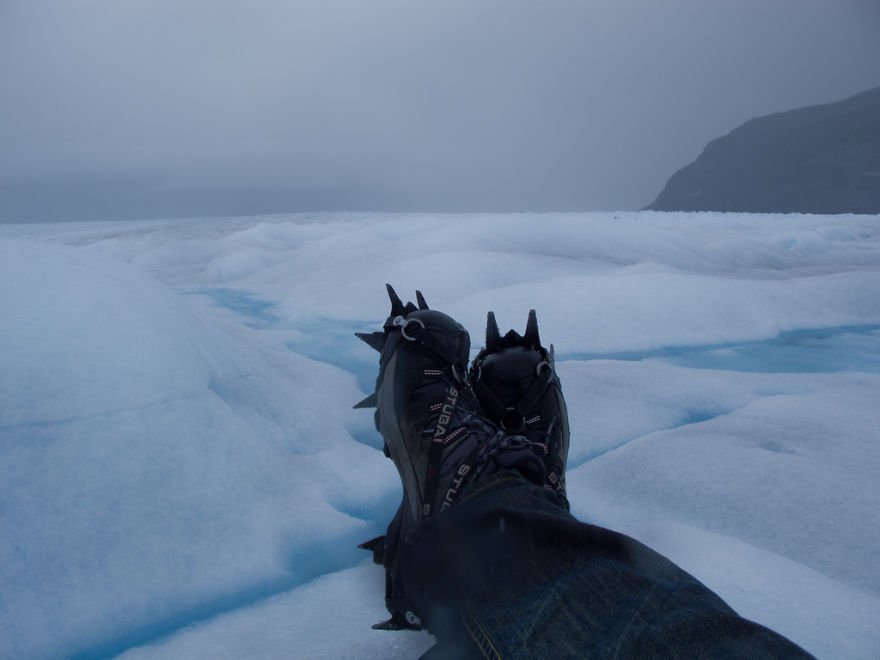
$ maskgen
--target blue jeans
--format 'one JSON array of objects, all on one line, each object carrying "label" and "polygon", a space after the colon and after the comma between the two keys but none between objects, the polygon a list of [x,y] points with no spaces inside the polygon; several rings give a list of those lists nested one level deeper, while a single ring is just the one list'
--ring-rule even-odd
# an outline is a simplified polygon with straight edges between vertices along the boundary
[{"label": "blue jeans", "polygon": [[529,482],[512,470],[502,470],[463,494],[461,500],[448,511],[428,519],[398,549],[405,592],[438,642],[423,658],[695,658],[810,658],[809,654],[784,637],[740,616],[705,586],[664,557],[628,536],[575,520],[556,494]]}]

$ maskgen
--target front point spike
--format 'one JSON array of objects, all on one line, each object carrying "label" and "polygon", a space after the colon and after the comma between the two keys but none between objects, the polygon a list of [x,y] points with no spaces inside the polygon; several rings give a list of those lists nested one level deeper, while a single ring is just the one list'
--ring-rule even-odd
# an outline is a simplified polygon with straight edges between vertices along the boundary
[{"label": "front point spike", "polygon": [[486,348],[488,351],[492,351],[496,349],[501,339],[496,319],[493,311],[489,311],[487,314],[486,341]]},{"label": "front point spike", "polygon": [[535,346],[540,346],[540,342],[537,319],[535,309],[529,311],[526,329],[523,338],[527,342]]},{"label": "front point spike", "polygon": [[382,331],[375,331],[377,332],[368,333],[356,332],[353,334],[377,351],[381,353],[385,343],[386,337],[385,333]]},{"label": "front point spike", "polygon": [[416,290],[416,296],[419,310],[428,310],[429,308],[423,295],[420,290]]},{"label": "front point spike", "polygon": [[405,307],[402,301],[396,293],[392,286],[386,282],[386,287],[392,306],[390,315],[393,316],[401,315],[406,313]]},{"label": "front point spike", "polygon": [[374,392],[353,406],[353,409],[373,408],[377,407],[377,394]]}]

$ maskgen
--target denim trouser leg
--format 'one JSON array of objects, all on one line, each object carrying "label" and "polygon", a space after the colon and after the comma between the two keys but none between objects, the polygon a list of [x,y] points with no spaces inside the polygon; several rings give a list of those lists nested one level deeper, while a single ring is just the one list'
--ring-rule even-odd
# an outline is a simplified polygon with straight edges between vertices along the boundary
[{"label": "denim trouser leg", "polygon": [[550,491],[525,481],[513,473],[501,473],[469,492],[452,509],[425,522],[403,550],[407,592],[417,604],[430,630],[438,637],[438,645],[425,657],[550,658],[695,658],[765,658],[812,657],[792,642],[762,626],[742,618],[700,582],[657,553],[629,537],[575,520]]}]

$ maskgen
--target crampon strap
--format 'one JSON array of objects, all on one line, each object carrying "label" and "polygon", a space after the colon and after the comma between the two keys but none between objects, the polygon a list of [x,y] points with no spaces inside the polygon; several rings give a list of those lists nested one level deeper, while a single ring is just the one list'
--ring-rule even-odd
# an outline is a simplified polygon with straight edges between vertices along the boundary
[{"label": "crampon strap", "polygon": [[507,431],[515,433],[525,429],[525,416],[537,403],[544,394],[552,381],[553,371],[549,361],[545,360],[537,365],[536,377],[526,392],[519,400],[515,406],[509,407],[504,405],[482,380],[479,376],[472,385],[481,403],[493,419],[497,419],[503,428]]}]

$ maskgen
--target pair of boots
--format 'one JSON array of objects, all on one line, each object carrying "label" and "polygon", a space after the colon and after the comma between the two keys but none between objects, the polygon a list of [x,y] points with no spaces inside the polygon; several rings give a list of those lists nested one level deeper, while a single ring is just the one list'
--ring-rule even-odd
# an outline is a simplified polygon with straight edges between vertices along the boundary
[{"label": "pair of boots", "polygon": [[564,477],[569,441],[567,411],[554,365],[552,344],[549,350],[541,345],[535,312],[531,309],[523,336],[511,330],[501,337],[493,312],[488,313],[486,344],[468,369],[470,339],[466,330],[448,315],[429,309],[422,294],[416,290],[417,304],[403,303],[391,286],[386,284],[392,310],[381,331],[356,335],[380,353],[380,366],[375,392],[354,407],[376,407],[375,424],[384,441],[385,454],[393,460],[403,482],[403,501],[386,534],[359,546],[373,552],[375,562],[386,567],[386,604],[393,617],[373,627],[384,629],[420,628],[419,614],[403,591],[397,552],[420,523],[454,505],[467,492],[499,470],[513,470],[523,477],[556,493],[561,506],[568,507]]}]

